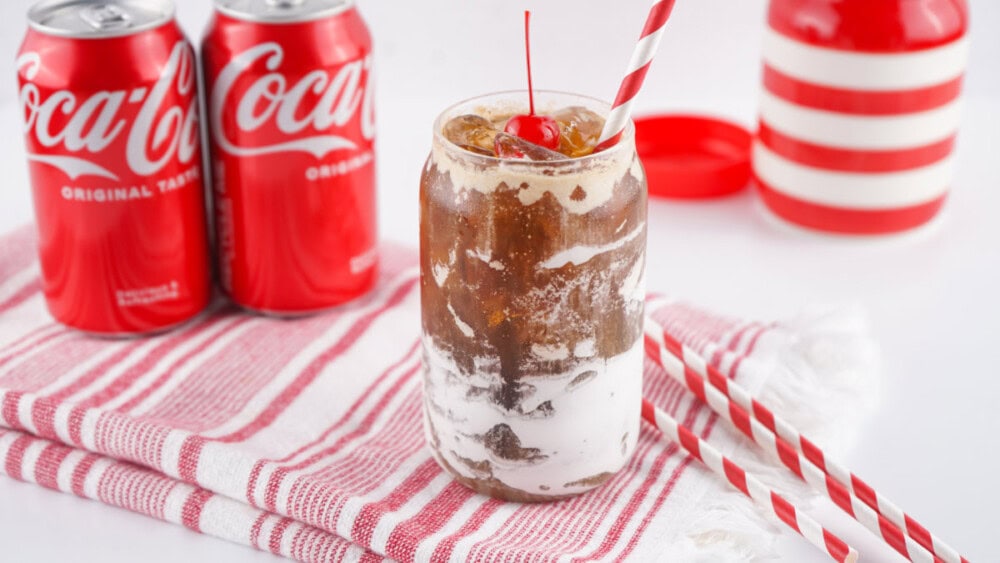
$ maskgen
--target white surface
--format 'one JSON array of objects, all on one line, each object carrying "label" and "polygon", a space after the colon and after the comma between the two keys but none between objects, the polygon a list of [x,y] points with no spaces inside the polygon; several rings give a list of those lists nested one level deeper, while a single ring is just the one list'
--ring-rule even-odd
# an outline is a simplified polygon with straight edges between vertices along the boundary
[{"label": "white surface", "polygon": [[[1000,2],[972,0],[974,34],[954,193],[943,217],[930,228],[911,235],[881,240],[832,238],[800,232],[769,220],[750,193],[717,202],[684,204],[656,201],[651,204],[649,286],[726,312],[766,319],[785,317],[812,303],[859,302],[868,309],[884,354],[886,386],[882,405],[847,464],[975,562],[999,559],[994,537],[1000,496],[994,477],[1000,473],[997,406],[1000,402],[1000,295],[1000,64]],[[478,93],[521,87],[520,7],[534,8],[535,85],[610,98],[627,61],[648,2],[609,3],[562,0],[527,2],[437,0],[410,2],[360,1],[378,42],[381,222],[383,237],[413,242],[417,233],[417,180],[430,144],[430,125],[438,110]],[[274,561],[278,559],[146,518],[0,478],[0,545],[6,562],[213,562]],[[751,123],[755,117],[764,0],[680,0],[639,103],[645,109],[701,109]],[[0,162],[6,181],[0,191],[0,232],[29,221],[31,214],[23,154],[14,111],[13,56],[22,31],[27,0],[3,0],[0,16],[0,83]],[[858,526],[828,507],[813,513],[858,547],[865,562],[900,560]],[[188,32],[197,37],[210,8],[206,0],[183,0],[178,10]],[[826,561],[800,539],[788,535],[781,542],[786,561]]]}]

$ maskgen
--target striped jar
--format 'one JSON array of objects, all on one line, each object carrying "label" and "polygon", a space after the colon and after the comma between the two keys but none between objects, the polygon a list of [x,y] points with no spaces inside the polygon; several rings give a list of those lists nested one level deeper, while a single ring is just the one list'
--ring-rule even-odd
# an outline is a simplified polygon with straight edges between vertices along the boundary
[{"label": "striped jar", "polygon": [[953,150],[960,117],[960,96],[967,55],[968,10],[965,0],[771,0],[763,51],[764,67],[759,129],[753,152],[754,177],[766,205],[781,218],[806,227],[839,233],[880,234],[903,231],[929,222],[941,209],[951,184]]}]

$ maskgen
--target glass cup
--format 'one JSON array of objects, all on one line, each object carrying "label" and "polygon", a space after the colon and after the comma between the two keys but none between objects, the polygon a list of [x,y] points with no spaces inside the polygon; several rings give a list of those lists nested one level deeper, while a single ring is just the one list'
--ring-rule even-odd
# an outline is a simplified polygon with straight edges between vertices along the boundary
[{"label": "glass cup", "polygon": [[[420,244],[425,431],[437,462],[459,482],[481,493],[508,500],[532,502],[568,498],[602,485],[626,464],[634,450],[639,432],[642,376],[647,190],[644,172],[635,151],[634,130],[631,123],[618,144],[605,151],[581,158],[546,162],[502,159],[469,152],[446,140],[441,128],[453,117],[474,113],[499,123],[503,116],[526,112],[527,92],[505,92],[471,99],[446,110],[435,122],[432,150],[420,182]],[[573,94],[540,91],[535,93],[540,114],[578,105],[607,116],[609,104]]]}]

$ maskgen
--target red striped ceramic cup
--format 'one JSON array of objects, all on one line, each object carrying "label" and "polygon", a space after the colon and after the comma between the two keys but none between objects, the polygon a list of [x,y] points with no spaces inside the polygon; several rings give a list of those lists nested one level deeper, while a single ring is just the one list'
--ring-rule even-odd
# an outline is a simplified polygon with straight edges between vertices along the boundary
[{"label": "red striped ceramic cup", "polygon": [[942,207],[952,181],[952,154],[959,121],[959,103],[967,53],[968,8],[964,0],[771,0],[763,52],[764,72],[759,134],[753,150],[754,174],[765,203],[779,217],[803,226],[833,232],[864,234],[892,233],[916,227],[930,221]]}]

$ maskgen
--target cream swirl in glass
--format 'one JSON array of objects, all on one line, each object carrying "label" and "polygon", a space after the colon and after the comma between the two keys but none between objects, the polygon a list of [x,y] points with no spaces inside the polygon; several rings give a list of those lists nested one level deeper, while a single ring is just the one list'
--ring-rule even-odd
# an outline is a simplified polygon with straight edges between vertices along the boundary
[{"label": "cream swirl in glass", "polygon": [[[509,92],[472,99],[446,110],[435,123],[432,151],[422,175],[420,197],[420,244],[425,428],[429,444],[439,464],[462,483],[481,493],[509,500],[540,501],[570,497],[602,485],[627,463],[636,445],[640,419],[647,188],[631,125],[613,148],[588,156],[548,161],[506,159],[465,150],[447,139],[442,130],[454,117],[475,114],[497,124],[526,109],[526,92]],[[572,106],[606,116],[609,105],[586,97],[550,92],[538,92],[540,114]]]}]

